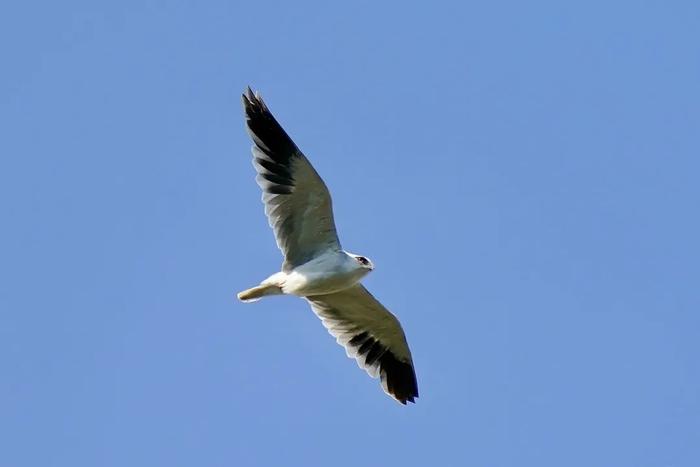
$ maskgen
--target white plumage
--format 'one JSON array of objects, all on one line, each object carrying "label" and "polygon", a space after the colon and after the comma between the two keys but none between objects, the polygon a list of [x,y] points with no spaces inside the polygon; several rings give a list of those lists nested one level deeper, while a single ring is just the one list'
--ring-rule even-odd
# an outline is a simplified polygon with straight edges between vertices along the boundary
[{"label": "white plumage", "polygon": [[284,259],[282,270],[262,281],[260,285],[239,293],[238,298],[245,302],[257,300],[264,296],[286,294],[304,297],[328,330],[352,358],[373,377],[380,377],[384,391],[401,403],[412,402],[419,395],[411,356],[403,331],[397,319],[358,282],[375,267],[367,258],[344,251],[341,247],[334,224],[331,197],[325,184],[308,160],[274,118],[260,96],[249,88],[242,97],[248,132],[253,141],[253,163],[258,175],[256,179],[263,192],[265,211]]}]

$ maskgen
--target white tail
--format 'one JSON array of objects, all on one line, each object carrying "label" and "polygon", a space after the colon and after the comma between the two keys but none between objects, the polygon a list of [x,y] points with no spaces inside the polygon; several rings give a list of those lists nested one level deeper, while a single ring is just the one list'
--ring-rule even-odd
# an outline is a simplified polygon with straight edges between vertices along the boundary
[{"label": "white tail", "polygon": [[237,294],[238,299],[244,302],[253,302],[258,300],[264,296],[271,295],[278,295],[283,293],[280,287],[276,285],[270,284],[264,284],[243,291]]}]

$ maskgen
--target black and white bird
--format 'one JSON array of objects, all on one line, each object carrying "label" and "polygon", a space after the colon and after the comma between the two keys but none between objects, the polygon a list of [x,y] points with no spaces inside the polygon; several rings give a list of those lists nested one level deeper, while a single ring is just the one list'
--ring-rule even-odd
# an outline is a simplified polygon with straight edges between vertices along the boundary
[{"label": "black and white bird", "polygon": [[345,349],[349,357],[355,358],[359,366],[374,378],[380,377],[383,390],[400,403],[413,402],[419,393],[410,351],[399,321],[359,283],[375,266],[365,257],[347,252],[341,248],[334,223],[331,199],[328,189],[309,161],[287,134],[273,116],[259,94],[248,88],[242,97],[248,132],[253,141],[253,162],[257,175],[256,180],[263,192],[262,199],[269,222],[274,231],[277,243],[284,256],[281,270],[264,280],[257,286],[239,293],[238,298],[245,302],[255,301],[265,296],[287,294],[303,297],[328,330]]}]

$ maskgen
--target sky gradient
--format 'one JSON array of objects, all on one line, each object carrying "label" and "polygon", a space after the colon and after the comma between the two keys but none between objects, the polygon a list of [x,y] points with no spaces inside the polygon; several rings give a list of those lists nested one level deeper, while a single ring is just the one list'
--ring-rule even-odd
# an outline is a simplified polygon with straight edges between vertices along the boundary
[{"label": "sky gradient", "polygon": [[[11,467],[364,465],[518,467],[694,467],[700,464],[700,295],[700,217],[700,4],[696,2],[433,2],[418,7],[399,2],[137,2],[67,2],[17,2],[3,6],[0,16],[0,125],[0,257],[0,465]],[[260,90],[271,110],[321,174],[333,194],[336,222],[344,248],[371,258],[376,268],[363,283],[402,321],[413,353],[420,391],[418,403],[404,407],[390,399],[340,348],[301,299],[275,296],[253,304],[239,304],[234,295],[278,270],[282,260],[264,216],[239,99],[246,85]]]}]

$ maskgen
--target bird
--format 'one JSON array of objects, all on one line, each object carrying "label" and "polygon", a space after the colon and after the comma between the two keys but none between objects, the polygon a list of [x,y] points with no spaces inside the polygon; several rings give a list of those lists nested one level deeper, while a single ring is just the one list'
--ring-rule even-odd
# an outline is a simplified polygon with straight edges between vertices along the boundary
[{"label": "bird", "polygon": [[236,294],[242,302],[252,302],[271,295],[293,295],[305,299],[326,328],[352,359],[373,378],[379,378],[384,392],[403,405],[409,402],[414,403],[419,394],[412,357],[402,328],[397,318],[374,297],[359,281],[374,269],[374,264],[366,257],[343,250],[335,227],[331,197],[327,186],[309,161],[274,117],[259,93],[247,87],[242,96],[247,132],[252,140],[253,165],[257,173],[256,180],[262,191],[262,198],[269,223],[274,231],[276,242],[284,257],[281,270],[264,279],[260,284]]}]

